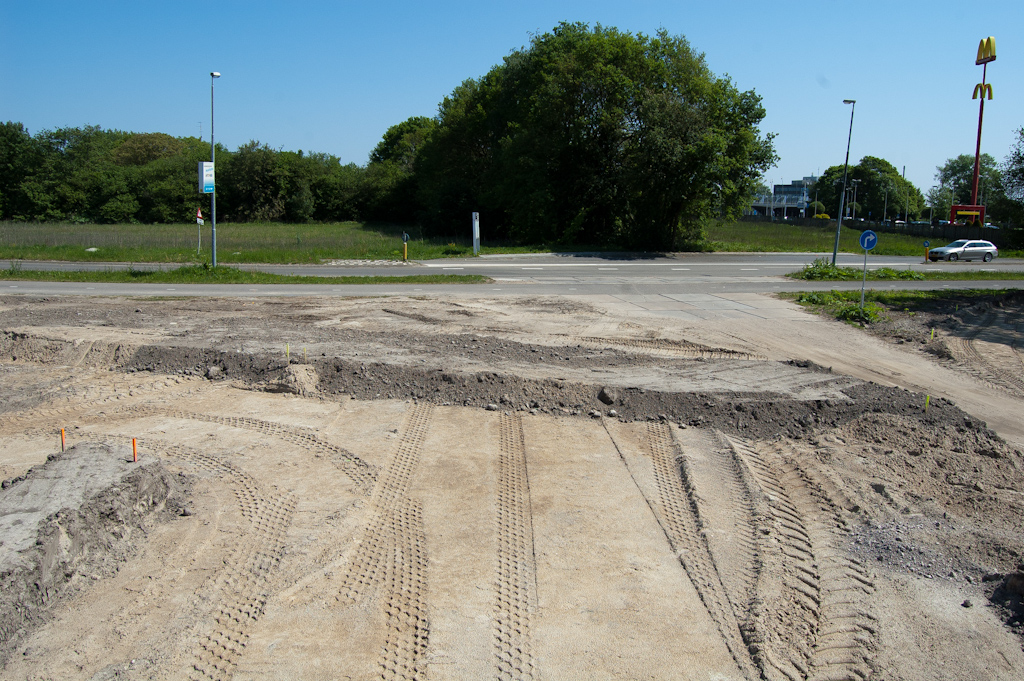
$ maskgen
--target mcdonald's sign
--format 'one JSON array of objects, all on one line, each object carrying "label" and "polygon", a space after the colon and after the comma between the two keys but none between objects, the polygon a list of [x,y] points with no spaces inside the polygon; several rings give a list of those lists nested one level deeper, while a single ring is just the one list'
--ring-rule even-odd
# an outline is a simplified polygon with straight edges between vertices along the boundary
[{"label": "mcdonald's sign", "polygon": [[976,65],[981,65],[996,60],[996,49],[995,38],[991,36],[980,41],[977,56]]},{"label": "mcdonald's sign", "polygon": [[988,101],[993,99],[993,88],[992,84],[981,83],[976,85],[972,99],[978,99],[979,93],[983,100],[986,98],[986,93]]}]

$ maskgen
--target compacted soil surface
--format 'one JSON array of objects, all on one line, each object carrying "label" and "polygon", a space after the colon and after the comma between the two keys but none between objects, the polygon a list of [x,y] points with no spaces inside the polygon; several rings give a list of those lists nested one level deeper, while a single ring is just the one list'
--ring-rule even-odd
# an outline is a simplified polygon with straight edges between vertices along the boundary
[{"label": "compacted soil surface", "polygon": [[587,298],[390,297],[186,300],[0,296],[0,677],[23,679],[1024,679],[1024,395],[1021,297],[968,301],[929,317],[908,315],[873,333],[809,314],[765,321],[724,317],[687,323],[654,314],[628,317]]}]

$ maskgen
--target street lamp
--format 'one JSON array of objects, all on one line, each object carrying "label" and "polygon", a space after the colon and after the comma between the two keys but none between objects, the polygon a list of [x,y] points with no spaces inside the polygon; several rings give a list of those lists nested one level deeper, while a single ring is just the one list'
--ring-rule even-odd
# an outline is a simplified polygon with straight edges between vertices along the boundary
[{"label": "street lamp", "polygon": [[858,179],[854,179],[850,181],[853,186],[853,197],[851,207],[852,218],[855,222],[856,218],[856,211],[858,207],[856,202],[857,190],[859,184],[862,180]]},{"label": "street lamp", "polygon": [[852,138],[852,127],[856,100],[844,99],[843,104],[852,104],[850,125],[848,137],[848,145],[846,153],[846,159],[844,163],[843,190],[841,197],[832,261],[832,265],[835,266],[840,237],[841,228],[844,206],[847,178],[850,145]]},{"label": "street lamp", "polygon": [[[215,269],[217,265],[216,234],[216,188],[215,183],[211,195],[211,209],[212,231],[211,245],[212,255],[212,265]],[[215,169],[214,117],[214,80],[222,75],[215,71],[210,73],[211,79],[211,163]]]}]

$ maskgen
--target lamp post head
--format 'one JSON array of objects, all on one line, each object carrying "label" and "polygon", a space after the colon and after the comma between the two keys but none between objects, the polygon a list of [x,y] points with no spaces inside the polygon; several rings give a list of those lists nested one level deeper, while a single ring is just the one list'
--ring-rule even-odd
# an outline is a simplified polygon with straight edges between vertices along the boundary
[{"label": "lamp post head", "polygon": [[210,74],[212,78],[217,78],[221,77],[221,76],[220,72],[213,71],[215,72],[211,72]]},{"label": "lamp post head", "polygon": [[850,99],[844,99],[843,102],[845,104],[855,104],[856,100]]}]

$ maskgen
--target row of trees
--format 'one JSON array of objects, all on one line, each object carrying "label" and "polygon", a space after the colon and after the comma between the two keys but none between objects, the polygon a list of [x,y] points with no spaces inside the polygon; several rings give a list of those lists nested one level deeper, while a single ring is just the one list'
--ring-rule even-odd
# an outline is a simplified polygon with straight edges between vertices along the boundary
[{"label": "row of trees", "polygon": [[[951,205],[971,204],[975,156],[964,154],[950,159],[936,169],[936,186],[930,189],[925,197],[911,182],[904,179],[896,168],[884,159],[867,155],[848,170],[847,187],[851,195],[846,198],[847,216],[855,209],[858,217],[875,220],[898,218],[941,220],[949,219]],[[1024,127],[1017,131],[1017,138],[1004,162],[1000,165],[991,154],[982,154],[979,163],[979,203],[987,207],[987,219],[1017,226],[1024,224]],[[811,205],[815,213],[837,214],[843,183],[843,165],[828,167],[810,191],[819,203]],[[850,204],[854,180],[857,186],[856,206]]]},{"label": "row of trees", "polygon": [[[421,223],[429,235],[462,230],[472,210],[485,214],[489,234],[523,241],[613,243],[631,247],[664,248],[699,237],[702,225],[711,217],[736,215],[748,200],[758,178],[776,159],[770,136],[757,130],[765,112],[756,93],[739,91],[727,78],[716,77],[683,37],[634,35],[609,28],[564,23],[511,54],[480,79],[467,80],[444,99],[435,118],[414,117],[389,129],[364,166],[342,165],[335,156],[276,150],[254,141],[234,151],[217,148],[218,217],[237,221],[384,220]],[[208,142],[158,133],[137,134],[94,127],[58,129],[31,134],[18,122],[0,126],[0,219],[21,220],[161,223],[188,221],[207,200],[197,192],[196,164],[210,157]]]},{"label": "row of trees", "polygon": [[[161,133],[133,133],[89,127],[46,130],[31,136],[21,123],[0,123],[0,220],[175,223],[186,222],[210,202],[198,190],[197,163],[210,158],[210,144],[193,137],[177,138]],[[368,169],[340,163],[336,156],[274,150],[254,140],[232,152],[218,145],[217,160],[218,213],[225,218],[242,221],[273,221],[343,220],[374,216],[374,192],[368,188]]]}]

